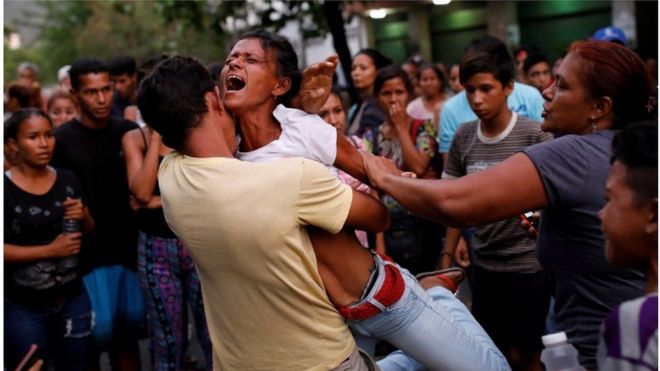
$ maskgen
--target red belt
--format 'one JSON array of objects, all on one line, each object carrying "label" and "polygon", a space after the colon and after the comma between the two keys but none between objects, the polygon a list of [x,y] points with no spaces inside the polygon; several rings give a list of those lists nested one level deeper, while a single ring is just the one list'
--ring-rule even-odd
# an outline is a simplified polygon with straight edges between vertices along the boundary
[{"label": "red belt", "polygon": [[379,254],[383,261],[383,265],[385,277],[380,289],[371,299],[362,301],[358,304],[347,306],[339,306],[338,309],[341,315],[347,320],[364,320],[382,312],[382,309],[370,302],[375,300],[382,308],[386,308],[397,302],[403,294],[405,286],[404,280],[398,268],[389,257]]}]

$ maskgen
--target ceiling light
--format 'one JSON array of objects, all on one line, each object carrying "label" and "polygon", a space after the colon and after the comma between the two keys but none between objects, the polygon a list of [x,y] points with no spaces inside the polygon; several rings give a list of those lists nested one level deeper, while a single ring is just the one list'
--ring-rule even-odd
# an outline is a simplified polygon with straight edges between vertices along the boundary
[{"label": "ceiling light", "polygon": [[432,0],[433,4],[436,5],[446,5],[450,3],[452,1],[450,0]]},{"label": "ceiling light", "polygon": [[388,12],[384,9],[374,9],[369,11],[369,16],[373,19],[382,19],[386,17],[387,13]]}]

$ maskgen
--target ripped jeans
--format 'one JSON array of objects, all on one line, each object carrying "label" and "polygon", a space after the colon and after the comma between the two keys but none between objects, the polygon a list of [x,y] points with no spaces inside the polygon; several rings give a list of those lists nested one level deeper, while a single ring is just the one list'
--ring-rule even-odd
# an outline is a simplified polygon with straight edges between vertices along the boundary
[{"label": "ripped jeans", "polygon": [[16,303],[4,298],[4,361],[6,369],[13,370],[32,344],[38,344],[37,355],[46,362],[49,358],[53,361],[56,370],[85,370],[85,357],[87,350],[87,345],[93,326],[93,315],[89,299],[86,291],[82,285],[78,293],[60,303],[38,306]]}]

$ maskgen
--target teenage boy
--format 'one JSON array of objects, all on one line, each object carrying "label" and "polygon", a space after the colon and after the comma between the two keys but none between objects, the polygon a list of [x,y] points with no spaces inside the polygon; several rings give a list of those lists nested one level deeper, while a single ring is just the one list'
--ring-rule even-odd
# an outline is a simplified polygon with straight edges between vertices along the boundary
[{"label": "teenage boy", "polygon": [[137,88],[137,69],[135,59],[129,56],[119,56],[109,62],[109,70],[114,92],[112,101],[111,112],[111,116],[124,117],[124,112],[127,107],[135,104],[135,100]]},{"label": "teenage boy", "polygon": [[[101,60],[94,58],[81,58],[73,63],[69,72],[72,86],[71,92],[76,98],[80,107],[80,119],[75,119],[64,124],[55,131],[57,145],[52,160],[53,165],[72,170],[81,182],[89,203],[89,209],[96,223],[96,227],[92,234],[83,237],[80,259],[81,266],[85,274],[83,278],[95,315],[94,337],[99,351],[109,350],[113,369],[135,370],[140,368],[137,339],[146,333],[145,308],[135,272],[137,260],[137,231],[134,215],[130,208],[128,184],[122,149],[123,134],[138,127],[134,122],[110,116],[112,86],[108,66]],[[89,356],[93,368],[98,368],[98,354]]]},{"label": "teenage boy", "polygon": [[523,66],[523,71],[525,75],[527,83],[537,88],[541,92],[549,87],[554,81],[549,61],[545,55],[541,53],[536,53],[528,56],[525,60]]},{"label": "teenage boy", "polygon": [[[545,276],[536,257],[536,244],[521,227],[517,217],[474,228],[471,244],[474,249],[474,265],[472,275],[473,304],[472,313],[507,358],[513,369],[531,369],[540,363],[540,338],[544,333],[544,323],[549,304],[550,295],[545,283]],[[502,41],[482,47],[477,46],[465,52],[460,65],[460,80],[465,89],[468,103],[479,119],[465,123],[457,130],[451,145],[442,178],[451,179],[474,173],[495,165],[528,146],[551,139],[551,134],[542,132],[539,124],[515,113],[507,106],[507,100],[514,88],[514,63]],[[450,254],[454,252],[460,236],[460,230],[448,227],[445,252]]]},{"label": "teenage boy", "polygon": [[619,267],[637,269],[646,273],[646,296],[623,303],[612,311],[605,319],[598,352],[598,369],[602,371],[619,370],[658,370],[658,364],[658,172],[658,133],[656,120],[631,125],[616,136],[613,142],[613,162],[606,185],[607,202],[599,214],[606,237],[606,256],[611,263]]},{"label": "teenage boy", "polygon": [[[459,126],[463,123],[477,119],[476,113],[471,108],[466,97],[465,91],[461,91],[444,103],[440,119],[440,128],[438,139],[439,147],[439,151],[443,156],[444,161],[455,133]],[[525,116],[530,119],[536,121],[541,121],[544,101],[538,90],[526,84],[515,82],[511,93],[508,98],[508,107],[520,116]],[[491,36],[484,36],[471,41],[465,49],[465,54],[471,50],[486,50],[491,48],[496,49],[503,43],[498,39]]]}]

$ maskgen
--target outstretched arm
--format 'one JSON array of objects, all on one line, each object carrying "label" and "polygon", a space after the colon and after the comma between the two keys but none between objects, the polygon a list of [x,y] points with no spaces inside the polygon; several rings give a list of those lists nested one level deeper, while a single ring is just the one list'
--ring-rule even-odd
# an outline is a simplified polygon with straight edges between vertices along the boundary
[{"label": "outstretched arm", "polygon": [[301,86],[298,95],[293,98],[291,102],[291,107],[300,109],[310,113],[318,113],[330,95],[332,84],[332,79],[339,60],[337,55],[333,54],[324,61],[310,66],[303,71]]},{"label": "outstretched arm", "polygon": [[347,173],[365,184],[370,185],[370,182],[359,151],[354,147],[344,135],[338,134],[337,137],[337,152],[335,161],[333,165]]},{"label": "outstretched arm", "polygon": [[498,165],[485,170],[456,179],[446,180],[414,179],[399,176],[399,171],[391,160],[367,154],[363,156],[366,170],[373,186],[382,191],[389,194],[410,211],[429,219],[457,228],[476,225],[481,225],[512,217],[529,210],[546,208],[549,204],[540,176],[531,160],[524,154],[518,153]]}]

